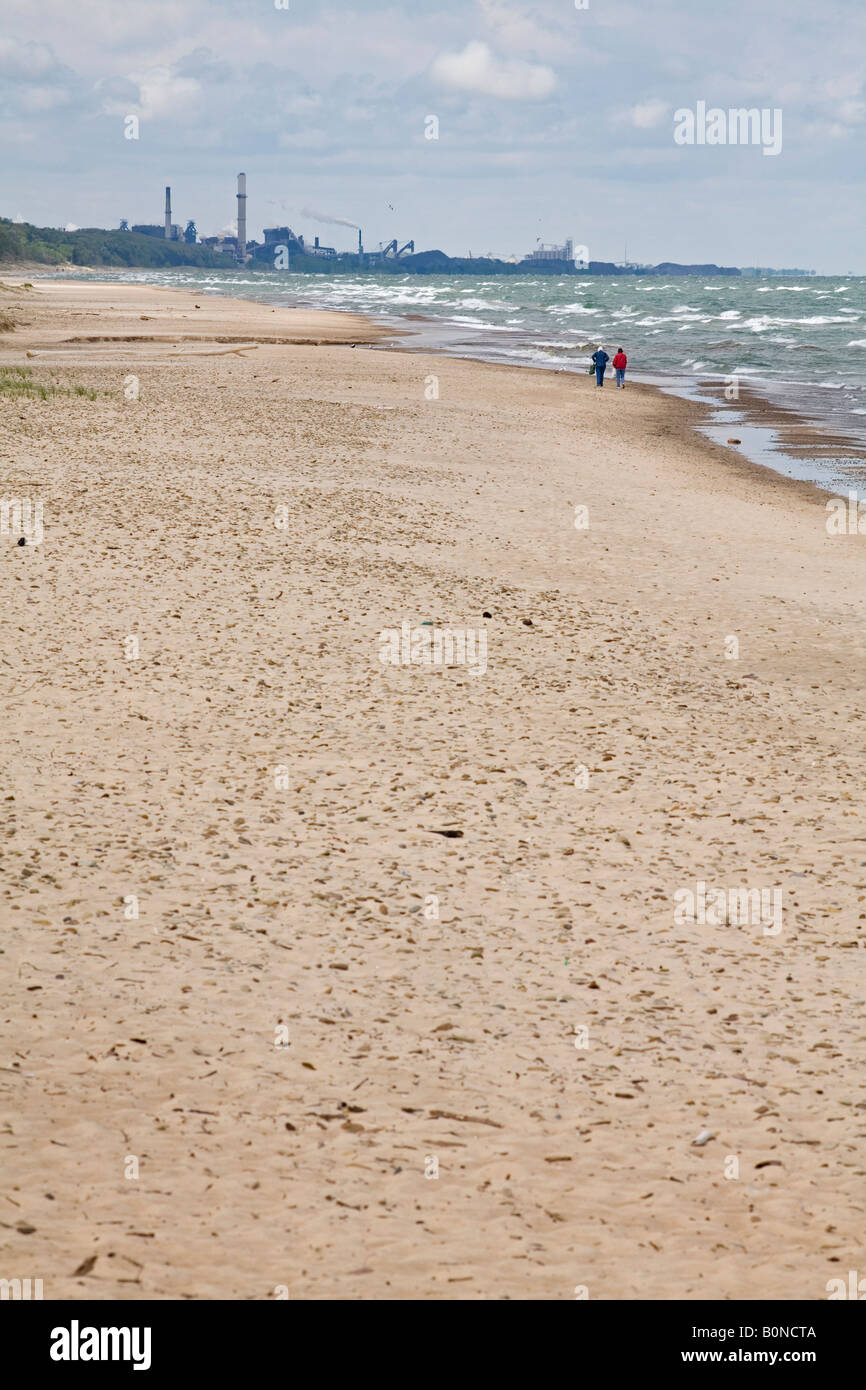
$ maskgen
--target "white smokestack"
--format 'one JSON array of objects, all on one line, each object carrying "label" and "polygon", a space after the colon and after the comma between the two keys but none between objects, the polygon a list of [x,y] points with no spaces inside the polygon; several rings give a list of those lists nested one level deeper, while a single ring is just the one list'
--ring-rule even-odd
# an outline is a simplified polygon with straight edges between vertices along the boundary
[{"label": "white smokestack", "polygon": [[237,227],[238,259],[244,261],[246,257],[246,173],[239,173],[237,180]]}]

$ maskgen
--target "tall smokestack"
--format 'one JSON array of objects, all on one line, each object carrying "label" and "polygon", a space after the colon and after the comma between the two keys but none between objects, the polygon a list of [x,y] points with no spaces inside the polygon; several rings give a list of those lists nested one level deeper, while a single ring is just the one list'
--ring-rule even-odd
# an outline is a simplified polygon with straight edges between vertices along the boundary
[{"label": "tall smokestack", "polygon": [[246,177],[245,173],[239,173],[237,181],[237,227],[238,259],[243,262],[246,257]]},{"label": "tall smokestack", "polygon": [[360,257],[363,253],[362,234],[361,229],[359,229],[358,234],[358,253]]},{"label": "tall smokestack", "polygon": [[170,186],[165,186],[165,239],[171,239],[171,191]]}]

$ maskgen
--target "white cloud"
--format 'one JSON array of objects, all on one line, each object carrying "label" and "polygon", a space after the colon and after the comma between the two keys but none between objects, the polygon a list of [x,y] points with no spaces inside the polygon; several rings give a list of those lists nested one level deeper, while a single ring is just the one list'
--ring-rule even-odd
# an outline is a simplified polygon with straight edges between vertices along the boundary
[{"label": "white cloud", "polygon": [[46,45],[34,42],[21,43],[13,39],[0,37],[0,72],[4,77],[31,80],[42,77],[58,68],[57,61],[51,49]]},{"label": "white cloud", "polygon": [[176,114],[188,109],[198,97],[201,91],[201,84],[194,78],[178,77],[167,67],[157,67],[141,74],[132,74],[132,79],[139,88],[138,115],[154,119]]},{"label": "white cloud", "polygon": [[351,124],[358,122],[368,122],[373,121],[377,118],[377,113],[375,109],[368,105],[363,105],[357,102],[344,108],[343,115],[344,120]]},{"label": "white cloud", "polygon": [[33,113],[43,111],[48,111],[69,101],[71,96],[66,89],[41,86],[28,86],[21,94],[18,99],[17,104],[20,110]]},{"label": "white cloud", "polygon": [[321,149],[331,143],[331,138],[324,130],[311,128],[300,132],[280,132],[278,139],[278,144],[281,148],[308,149]]},{"label": "white cloud", "polygon": [[307,116],[322,105],[322,99],[320,95],[314,93],[310,94],[297,94],[281,99],[280,108],[283,114],[289,116]]},{"label": "white cloud", "polygon": [[479,0],[479,5],[485,20],[495,32],[498,43],[505,49],[554,59],[562,54],[564,48],[573,46],[571,36],[561,29],[557,34],[542,28],[528,15],[508,4],[506,0]]},{"label": "white cloud", "polygon": [[523,101],[542,100],[550,95],[556,86],[556,76],[549,67],[530,64],[521,60],[503,60],[496,57],[485,43],[471,40],[462,52],[441,54],[433,63],[432,74],[434,79],[450,87],[483,94],[505,100]]},{"label": "white cloud", "polygon": [[828,81],[824,85],[821,104],[824,109],[825,117],[830,123],[830,133],[833,138],[840,138],[850,133],[852,127],[860,126],[866,118],[866,101],[864,97],[862,78],[851,74],[846,74]]},{"label": "white cloud", "polygon": [[866,117],[866,103],[858,99],[851,99],[842,102],[835,114],[843,125],[859,125]]},{"label": "white cloud", "polygon": [[640,129],[649,129],[657,126],[663,121],[670,111],[669,103],[659,100],[651,100],[635,105],[631,110],[631,120],[633,125]]},{"label": "white cloud", "polygon": [[857,97],[861,93],[862,79],[854,74],[849,73],[829,79],[824,85],[824,92],[827,97],[834,100],[842,100],[846,98]]}]

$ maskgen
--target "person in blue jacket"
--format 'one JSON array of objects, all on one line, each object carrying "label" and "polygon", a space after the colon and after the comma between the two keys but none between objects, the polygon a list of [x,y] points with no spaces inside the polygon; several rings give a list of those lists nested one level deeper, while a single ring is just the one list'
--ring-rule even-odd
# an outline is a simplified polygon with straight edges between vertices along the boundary
[{"label": "person in blue jacket", "polygon": [[604,373],[609,360],[609,356],[600,344],[597,351],[592,354],[591,360],[595,366],[597,387],[603,387]]}]

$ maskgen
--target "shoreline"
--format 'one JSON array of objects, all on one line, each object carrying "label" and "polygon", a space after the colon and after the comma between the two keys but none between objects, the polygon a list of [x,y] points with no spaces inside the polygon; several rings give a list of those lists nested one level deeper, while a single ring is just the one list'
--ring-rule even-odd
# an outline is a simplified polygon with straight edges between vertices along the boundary
[{"label": "shoreline", "polygon": [[[855,464],[866,461],[866,445],[854,436],[838,432],[829,419],[823,420],[784,401],[792,385],[782,380],[744,376],[736,403],[724,400],[725,378],[717,376],[687,376],[682,373],[630,368],[627,389],[649,387],[670,396],[703,406],[705,417],[715,412],[717,444],[743,424],[748,439],[739,441],[738,452],[755,466],[766,468],[793,481],[809,483],[823,493],[835,495],[840,488],[861,482]],[[420,314],[402,315],[407,321],[431,325],[428,330],[416,330],[421,341],[418,349],[407,343],[396,350],[421,351],[497,365],[581,376],[583,371],[575,366],[561,367],[530,361],[505,361],[481,341],[473,345],[461,344],[465,332]],[[836,473],[819,479],[804,466],[807,462],[828,459],[849,461],[847,468],[839,463]],[[698,432],[708,427],[708,418],[694,425]],[[606,386],[613,386],[613,371],[607,371]]]},{"label": "shoreline", "polygon": [[[866,450],[861,428],[835,408],[836,401],[810,383],[745,373],[740,379],[740,402],[725,401],[723,391],[725,376],[685,375],[675,370],[643,370],[632,367],[628,384],[654,385],[665,393],[706,405],[711,412],[708,425],[696,427],[720,444],[739,435],[738,451],[754,463],[800,481],[810,481],[829,496],[860,489]],[[437,318],[423,312],[387,313],[362,308],[357,312],[367,320],[387,329],[391,339],[406,334],[418,341],[405,344],[406,350],[580,375],[584,368],[571,364],[563,366],[536,360],[538,350],[529,341],[518,351],[503,348],[503,340],[518,342],[522,334],[516,329],[485,333],[447,318]],[[81,268],[79,283],[149,283],[146,269],[132,272],[141,278],[133,282],[98,280],[99,268]],[[238,297],[242,302],[263,304],[269,302],[244,297],[240,285],[238,296],[225,296],[211,284],[204,293],[213,298]],[[304,311],[319,311],[298,289],[299,307]],[[77,273],[59,272],[46,281],[78,279]]]},{"label": "shoreline", "polygon": [[[404,351],[351,349],[377,326],[246,302],[128,286],[51,281],[22,297],[22,327],[0,340],[0,370],[14,361],[47,391],[3,402],[4,496],[44,501],[44,540],[0,545],[8,641],[0,668],[4,763],[4,1032],[9,1270],[45,1272],[46,1299],[123,1299],[299,1299],[572,1300],[578,1283],[595,1299],[820,1299],[862,1244],[861,1092],[864,1022],[860,960],[866,938],[861,815],[866,549],[857,535],[829,536],[821,491],[760,467],[693,431],[699,407],[649,388],[596,392],[588,377]],[[403,627],[485,633],[485,668],[383,664],[380,635]],[[676,911],[702,888],[774,894],[780,926]]]},{"label": "shoreline", "polygon": [[[90,338],[90,343],[155,345],[234,342],[239,351],[244,342],[283,345],[315,345],[351,341],[353,346],[374,347],[380,351],[463,360],[505,370],[538,372],[557,377],[581,377],[583,373],[534,363],[506,362],[471,352],[465,354],[429,345],[412,346],[413,329],[400,330],[399,324],[364,313],[264,305],[258,300],[201,291],[195,292],[125,281],[73,280],[59,276],[44,279],[44,285],[75,284],[112,291],[116,288],[168,296],[185,295],[189,301],[203,299],[214,305],[227,303],[255,310],[255,323],[260,332],[270,327],[264,315],[277,314],[290,317],[290,332],[284,336],[255,337],[248,334],[230,338],[218,330],[190,336],[186,330],[179,343],[177,334],[140,332]],[[690,407],[684,428],[687,440],[713,448],[714,456],[731,467],[737,462],[804,491],[803,495],[826,502],[831,486],[785,472],[773,458],[772,447],[764,447],[751,453],[706,434],[713,399],[702,392],[702,384],[685,391],[672,388],[662,374],[640,373],[629,378],[628,391],[650,391]],[[775,406],[749,389],[748,383],[743,389],[748,423],[770,416],[771,424],[764,432],[770,442],[778,439],[780,418],[818,448],[828,433],[788,408]],[[30,346],[24,350],[45,362],[69,348],[71,357],[87,344],[84,336],[50,346]],[[6,361],[5,352],[14,347],[15,334],[0,339],[0,366]],[[424,315],[411,314],[399,316],[410,322],[422,320]],[[612,371],[604,389],[615,390]]]}]

